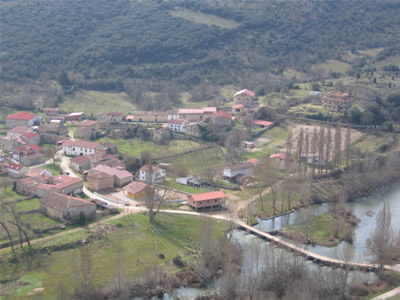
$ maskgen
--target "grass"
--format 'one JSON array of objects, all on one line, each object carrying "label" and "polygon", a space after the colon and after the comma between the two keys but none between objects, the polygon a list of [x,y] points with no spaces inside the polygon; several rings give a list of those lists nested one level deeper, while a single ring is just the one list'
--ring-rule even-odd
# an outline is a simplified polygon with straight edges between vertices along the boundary
[{"label": "grass", "polygon": [[313,66],[312,68],[315,69],[322,69],[327,73],[333,72],[344,73],[350,69],[350,65],[344,62],[343,62],[336,60],[328,60],[328,61]]},{"label": "grass", "polygon": [[[172,274],[179,270],[172,264],[172,258],[180,254],[185,260],[193,264],[194,258],[193,253],[197,252],[201,234],[200,230],[206,222],[214,223],[214,233],[217,238],[223,238],[228,225],[224,221],[211,220],[198,217],[160,213],[156,218],[155,227],[148,222],[148,218],[142,214],[131,215],[112,222],[123,226],[108,234],[107,239],[99,240],[92,240],[90,244],[91,261],[95,284],[99,286],[105,285],[117,271],[117,264],[118,252],[123,258],[122,273],[129,278],[145,272],[147,268],[156,265],[162,267],[165,272]],[[0,280],[11,274],[13,278],[29,279],[30,287],[23,291],[15,289],[12,293],[19,293],[24,295],[39,284],[45,289],[41,295],[44,299],[56,299],[58,288],[61,282],[69,289],[73,288],[72,261],[79,256],[79,249],[69,249],[53,253],[42,261],[43,266],[33,271],[29,270],[27,266],[22,263],[18,265],[8,265],[0,269]],[[155,254],[155,228],[158,230],[157,240],[158,252],[165,254],[165,259],[159,259]],[[84,236],[73,233],[73,237],[79,240]],[[120,253],[117,249],[121,249]]]},{"label": "grass", "polygon": [[51,219],[47,217],[40,213],[33,213],[31,214],[26,214],[21,217],[22,221],[31,225],[33,229],[43,230],[52,227],[62,224],[62,223]]},{"label": "grass", "polygon": [[146,141],[137,138],[133,139],[123,139],[121,138],[117,139],[103,138],[96,141],[101,143],[106,142],[111,142],[116,143],[119,152],[132,155],[132,156],[140,158],[142,152],[149,151],[152,153],[153,158],[177,154],[191,150],[193,150],[200,147],[200,144],[196,142],[184,140],[171,140],[169,145],[165,146],[157,144],[151,141]]},{"label": "grass", "polygon": [[1,188],[0,191],[0,202],[5,202],[12,201],[24,198],[24,196],[20,195],[13,191],[11,186],[9,186],[5,191],[4,188]]},{"label": "grass", "polygon": [[210,14],[206,14],[185,9],[176,9],[178,10],[170,11],[170,14],[174,17],[176,17],[184,19],[195,23],[204,24],[210,26],[217,26],[224,29],[234,29],[240,25],[237,22],[219,17]]},{"label": "grass", "polygon": [[39,209],[40,204],[39,203],[40,199],[35,197],[35,198],[18,202],[15,205],[16,210],[19,212],[23,211],[27,211]]},{"label": "grass", "polygon": [[334,237],[333,233],[334,229],[334,222],[333,216],[327,213],[322,215],[316,216],[310,219],[306,223],[294,225],[286,226],[282,231],[285,235],[290,236],[295,239],[306,240],[308,239],[314,243],[318,245],[328,246],[334,246],[339,244],[346,236],[350,232],[355,228],[352,225],[343,221],[341,226],[337,237]]},{"label": "grass", "polygon": [[209,168],[213,168],[213,169],[224,166],[226,163],[219,149],[210,148],[212,149],[206,149],[193,153],[186,154],[172,159],[172,163],[176,162],[180,162],[184,164],[188,170],[189,175],[201,175],[203,171]]},{"label": "grass", "polygon": [[192,194],[195,194],[207,192],[207,190],[198,188],[195,188],[177,183],[175,180],[175,178],[170,178],[168,181],[168,185],[169,187],[177,190],[180,191]]},{"label": "grass", "polygon": [[103,112],[114,111],[120,111],[126,113],[133,111],[135,108],[135,106],[128,102],[128,97],[123,93],[112,93],[96,91],[87,91],[79,90],[73,99],[70,98],[61,105],[61,109],[67,112],[77,112],[82,111],[89,115],[94,114],[94,115],[99,114]]},{"label": "grass", "polygon": [[247,151],[243,156],[245,160],[252,158],[259,158],[265,156],[269,156],[269,155],[279,151],[284,145],[288,134],[286,130],[281,127],[277,126],[263,133],[261,137],[269,141],[262,147],[256,149],[252,151]]},{"label": "grass", "polygon": [[51,164],[49,164],[41,166],[41,168],[51,171],[52,171],[53,175],[53,176],[58,175],[61,173],[61,169],[59,164],[56,163],[55,165]]}]

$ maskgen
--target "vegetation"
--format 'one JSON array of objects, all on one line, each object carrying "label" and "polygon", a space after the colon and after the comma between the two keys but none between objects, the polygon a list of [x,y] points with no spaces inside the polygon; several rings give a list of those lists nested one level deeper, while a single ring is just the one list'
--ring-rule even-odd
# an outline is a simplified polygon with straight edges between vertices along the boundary
[{"label": "vegetation", "polygon": [[[19,293],[23,295],[37,287],[43,287],[42,297],[47,298],[55,298],[59,290],[59,282],[63,282],[68,292],[72,292],[74,274],[71,266],[74,256],[79,255],[79,249],[68,249],[76,242],[86,238],[90,240],[90,250],[93,257],[92,264],[93,270],[102,270],[94,273],[93,281],[96,287],[110,281],[118,271],[117,259],[120,254],[123,258],[122,271],[124,278],[131,278],[136,275],[145,274],[150,266],[157,266],[171,276],[180,269],[171,262],[178,253],[185,263],[191,264],[193,260],[193,253],[197,252],[201,237],[201,233],[199,230],[204,222],[211,222],[215,225],[214,235],[219,238],[224,237],[224,231],[228,226],[222,221],[203,220],[203,218],[160,213],[157,217],[155,224],[150,224],[148,218],[141,214],[127,216],[112,222],[119,225],[117,230],[113,231],[99,241],[90,233],[82,231],[78,234],[74,233],[64,235],[63,239],[58,241],[57,248],[53,243],[53,248],[58,250],[41,262],[43,266],[30,270],[25,263],[18,264],[15,269],[10,263],[3,266],[0,271],[0,281],[11,275],[12,279],[9,284],[2,287],[12,295]],[[30,284],[22,291],[17,289],[9,290],[8,286],[12,287],[13,280],[18,280],[20,277],[22,281],[32,280],[36,284]],[[160,259],[155,253],[155,234],[157,234],[157,253],[162,253],[166,258]]]}]

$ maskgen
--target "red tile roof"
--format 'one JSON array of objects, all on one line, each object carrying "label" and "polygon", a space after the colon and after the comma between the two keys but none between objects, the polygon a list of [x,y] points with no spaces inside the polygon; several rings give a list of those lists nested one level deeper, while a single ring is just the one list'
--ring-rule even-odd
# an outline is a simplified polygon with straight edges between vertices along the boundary
[{"label": "red tile roof", "polygon": [[93,170],[100,171],[105,173],[110,174],[119,178],[120,179],[124,179],[132,177],[133,179],[133,175],[129,172],[128,171],[110,167],[105,165],[98,165],[94,168],[90,170]]},{"label": "red tile roof", "polygon": [[12,129],[8,130],[8,133],[23,134],[28,132],[32,132],[33,131],[30,127],[24,126],[18,126]]},{"label": "red tile roof", "polygon": [[35,118],[37,116],[31,113],[27,112],[22,111],[24,112],[19,112],[8,116],[6,119],[9,120],[30,120]]},{"label": "red tile roof", "polygon": [[227,167],[226,168],[226,169],[230,169],[232,171],[236,171],[241,170],[250,169],[254,167],[254,164],[250,162],[245,162],[247,163],[243,163],[234,165]]},{"label": "red tile roof", "polygon": [[245,106],[242,104],[236,104],[238,105],[233,105],[232,108],[235,109],[242,108]]},{"label": "red tile roof", "polygon": [[[149,170],[149,166],[147,165],[143,166],[140,168],[140,171],[143,171],[148,172]],[[153,165],[152,167],[152,171],[153,173],[159,171],[157,170],[161,170]]]},{"label": "red tile roof", "polygon": [[217,112],[212,115],[212,116],[214,119],[219,118],[225,118],[231,120],[232,120],[232,115],[222,110],[221,110]]},{"label": "red tile roof", "polygon": [[215,192],[210,192],[198,194],[194,194],[190,196],[194,201],[198,201],[211,200],[224,198],[227,196],[221,191],[213,191]]},{"label": "red tile roof", "polygon": [[19,164],[11,163],[10,163],[8,167],[8,169],[14,170],[16,171],[20,171],[24,166]]},{"label": "red tile roof", "polygon": [[24,133],[23,136],[24,137],[29,139],[34,137],[38,136],[38,134],[31,132],[26,132],[28,133]]},{"label": "red tile roof", "polygon": [[92,126],[97,124],[98,122],[99,121],[92,120],[86,119],[88,120],[84,120],[78,123],[77,126]]},{"label": "red tile roof", "polygon": [[41,151],[42,149],[42,147],[35,145],[31,144],[27,146],[37,151]]},{"label": "red tile roof", "polygon": [[204,110],[200,108],[199,110],[199,108],[191,109],[181,108],[183,109],[178,109],[178,114],[204,114]]},{"label": "red tile roof", "polygon": [[63,211],[63,210],[75,207],[86,206],[91,206],[95,207],[97,206],[89,201],[79,198],[65,195],[58,193],[52,192],[43,197],[40,201],[42,205],[42,203],[47,206],[57,210]]},{"label": "red tile roof", "polygon": [[91,149],[95,149],[101,144],[94,142],[82,140],[73,140],[75,141],[70,140],[66,140],[63,142],[63,146],[68,147],[78,147]]},{"label": "red tile roof", "polygon": [[258,165],[260,162],[260,160],[253,158],[249,159],[246,161],[255,165]]},{"label": "red tile roof", "polygon": [[147,186],[148,185],[142,182],[134,181],[124,187],[123,188],[124,191],[134,194],[138,193],[144,190]]},{"label": "red tile roof", "polygon": [[89,160],[89,157],[85,156],[78,156],[73,158],[72,157],[71,161],[76,164],[80,164],[81,163]]},{"label": "red tile roof", "polygon": [[203,112],[207,114],[208,113],[214,113],[218,110],[217,109],[216,107],[203,107]]},{"label": "red tile roof", "polygon": [[271,160],[272,159],[277,158],[284,160],[287,160],[288,158],[287,154],[285,153],[277,153],[279,154],[274,154],[270,155]]},{"label": "red tile roof", "polygon": [[260,120],[256,120],[252,122],[254,123],[252,124],[255,124],[268,127],[273,125],[274,123],[272,122]]},{"label": "red tile roof", "polygon": [[113,176],[114,175],[110,174],[104,172],[92,170],[88,172],[88,177],[95,179],[101,179],[113,177]]},{"label": "red tile roof", "polygon": [[174,120],[170,120],[169,119],[168,124],[178,124],[180,125],[186,122],[188,122],[188,120],[186,119],[172,119]]},{"label": "red tile roof", "polygon": [[243,89],[243,90],[236,92],[235,95],[236,96],[244,94],[248,95],[252,97],[255,97],[255,92],[252,91],[247,89]]}]

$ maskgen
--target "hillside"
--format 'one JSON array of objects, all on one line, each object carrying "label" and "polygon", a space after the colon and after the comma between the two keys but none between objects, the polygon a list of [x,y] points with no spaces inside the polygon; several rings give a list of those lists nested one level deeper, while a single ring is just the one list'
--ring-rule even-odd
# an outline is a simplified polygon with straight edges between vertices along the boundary
[{"label": "hillside", "polygon": [[396,44],[400,39],[400,2],[392,1],[250,1],[190,1],[182,0],[160,1],[99,0],[85,1],[72,0],[34,1],[17,0],[9,1],[1,0],[0,5],[0,20],[1,36],[0,51],[1,79],[10,82],[21,82],[32,80],[54,80],[62,69],[66,70],[73,82],[84,88],[102,90],[123,90],[126,79],[174,80],[184,86],[212,80],[219,84],[234,84],[253,73],[266,73],[281,74],[287,67],[301,72],[309,71],[311,65],[331,59],[340,59],[350,51],[381,47],[396,52]]}]

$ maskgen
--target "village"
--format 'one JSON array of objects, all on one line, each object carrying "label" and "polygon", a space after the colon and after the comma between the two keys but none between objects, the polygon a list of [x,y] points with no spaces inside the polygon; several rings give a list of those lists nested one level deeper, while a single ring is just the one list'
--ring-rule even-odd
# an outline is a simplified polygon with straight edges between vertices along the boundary
[{"label": "village", "polygon": [[[5,120],[6,135],[1,138],[2,153],[0,167],[3,185],[6,191],[8,185],[17,194],[15,202],[4,199],[9,204],[24,203],[30,210],[17,212],[25,216],[34,215],[36,219],[45,219],[41,223],[50,224],[45,228],[40,223],[37,232],[47,231],[70,224],[98,219],[110,214],[115,214],[127,207],[145,207],[149,197],[164,207],[200,211],[228,210],[229,197],[237,198],[238,191],[256,186],[254,171],[266,154],[274,168],[282,172],[295,163],[295,155],[284,150],[287,133],[283,134],[275,153],[253,152],[272,140],[262,139],[264,133],[272,132],[275,125],[273,121],[253,118],[263,106],[259,104],[254,92],[245,89],[235,93],[232,107],[181,108],[171,111],[137,111],[126,116],[123,112],[107,112],[90,119],[82,112],[62,112],[57,108],[45,108],[35,114],[23,111],[8,116]],[[141,157],[137,157],[134,166],[126,167],[131,163],[119,150],[115,140],[119,141],[139,128],[145,130],[154,142],[164,146],[171,140],[195,143],[201,147],[166,155],[164,160],[153,153],[141,153]],[[332,91],[322,97],[321,104],[328,109],[335,112],[349,111],[353,99],[346,94]],[[211,128],[217,132],[229,132],[234,138],[227,151],[234,153],[239,148],[239,154],[222,158],[225,150],[214,141],[208,141],[204,133]],[[179,161],[170,159],[185,157],[187,151],[191,160],[203,160],[216,154],[218,160],[213,166],[200,162],[204,167],[187,168]],[[299,158],[309,164],[328,165],[322,155],[308,151]],[[214,153],[207,158],[208,152],[202,157],[201,151],[210,151]],[[236,214],[244,216],[236,206]],[[245,204],[238,204],[242,209]]]}]

